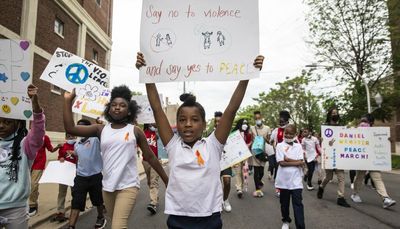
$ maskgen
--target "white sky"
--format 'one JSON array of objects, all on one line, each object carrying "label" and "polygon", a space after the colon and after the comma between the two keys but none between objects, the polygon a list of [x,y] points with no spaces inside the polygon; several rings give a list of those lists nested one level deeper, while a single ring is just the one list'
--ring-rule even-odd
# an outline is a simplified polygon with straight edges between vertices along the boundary
[{"label": "white sky", "polygon": [[[254,104],[253,98],[257,97],[260,92],[268,92],[277,82],[283,82],[287,76],[291,78],[299,75],[304,66],[314,62],[306,43],[308,29],[305,20],[305,7],[300,0],[259,0],[260,30],[260,53],[266,57],[260,79],[251,80],[241,107]],[[139,73],[134,66],[136,59],[136,53],[139,49],[141,10],[141,0],[116,0],[114,3],[112,36],[113,40],[111,66],[111,86],[126,84],[133,90],[146,94],[144,84],[139,84]],[[197,99],[206,109],[207,119],[211,119],[215,110],[224,111],[238,82],[186,82],[186,90],[196,95]],[[164,97],[168,96],[171,103],[179,103],[179,96],[183,91],[183,83],[157,83],[158,90]]]}]

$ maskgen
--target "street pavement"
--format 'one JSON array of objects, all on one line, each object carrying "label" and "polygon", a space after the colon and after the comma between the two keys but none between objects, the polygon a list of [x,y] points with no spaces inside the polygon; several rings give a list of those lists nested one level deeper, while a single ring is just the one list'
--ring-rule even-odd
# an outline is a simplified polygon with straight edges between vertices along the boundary
[{"label": "street pavement", "polygon": [[[360,193],[363,203],[357,204],[353,203],[350,199],[351,191],[350,186],[347,182],[345,195],[352,208],[344,208],[336,205],[336,190],[337,184],[334,177],[334,182],[328,184],[325,191],[324,198],[320,200],[316,198],[316,190],[312,191],[303,190],[303,202],[305,210],[305,222],[307,228],[318,228],[331,229],[329,228],[374,229],[400,228],[400,195],[399,174],[394,174],[382,173],[389,195],[399,202],[388,210],[383,209],[381,199],[375,191],[369,187],[364,187]],[[233,229],[242,229],[281,228],[281,220],[279,199],[274,194],[273,182],[264,177],[264,198],[255,198],[250,195],[254,190],[253,176],[251,176],[249,182],[249,190],[245,194],[243,199],[238,199],[234,187],[234,179],[232,179],[232,190],[229,198],[233,209],[231,213],[222,213],[223,224],[224,228]],[[166,225],[167,216],[163,214],[164,204],[164,196],[165,188],[161,184],[159,212],[155,215],[151,216],[146,209],[149,199],[148,188],[144,178],[141,183],[141,189],[131,218],[129,222],[129,228],[146,229],[167,228]],[[80,229],[93,228],[96,217],[96,211],[93,210],[80,217],[76,228]],[[293,221],[289,228],[295,228],[292,207],[291,210],[291,216]],[[349,181],[349,177],[346,173],[346,180]],[[111,228],[109,224],[107,228]]]}]

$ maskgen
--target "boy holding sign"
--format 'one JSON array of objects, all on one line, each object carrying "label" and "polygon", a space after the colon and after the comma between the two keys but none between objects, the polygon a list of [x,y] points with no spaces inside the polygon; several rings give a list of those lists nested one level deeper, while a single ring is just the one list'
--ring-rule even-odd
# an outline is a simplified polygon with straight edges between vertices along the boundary
[{"label": "boy holding sign", "polygon": [[[242,80],[239,83],[216,129],[209,137],[202,139],[202,134],[206,126],[205,115],[205,111],[202,105],[198,103],[193,95],[187,94],[180,95],[180,98],[183,103],[178,109],[177,114],[177,126],[178,134],[174,134],[171,128],[167,117],[162,108],[157,89],[154,83],[146,84],[147,93],[155,118],[158,127],[160,131],[160,137],[168,154],[170,170],[170,181],[166,191],[165,202],[165,213],[169,215],[167,222],[168,228],[202,228],[206,226],[212,228],[222,228],[221,212],[222,200],[222,189],[220,179],[220,161],[224,146],[229,135],[233,120],[243,98],[248,84],[248,80]],[[138,52],[136,66],[138,69],[146,65],[143,54]],[[255,67],[261,70],[264,57],[259,55],[254,62]]]}]

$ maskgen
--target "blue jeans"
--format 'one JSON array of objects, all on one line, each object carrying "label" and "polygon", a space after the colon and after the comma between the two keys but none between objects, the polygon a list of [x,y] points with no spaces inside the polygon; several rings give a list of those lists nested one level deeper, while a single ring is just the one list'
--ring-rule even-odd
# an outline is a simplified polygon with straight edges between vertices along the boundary
[{"label": "blue jeans", "polygon": [[295,224],[297,229],[303,229],[305,228],[304,215],[304,208],[302,202],[302,189],[289,190],[287,189],[280,189],[280,202],[281,206],[282,222],[286,222],[290,224],[291,220],[289,213],[290,197],[292,197],[292,202],[295,220]]}]

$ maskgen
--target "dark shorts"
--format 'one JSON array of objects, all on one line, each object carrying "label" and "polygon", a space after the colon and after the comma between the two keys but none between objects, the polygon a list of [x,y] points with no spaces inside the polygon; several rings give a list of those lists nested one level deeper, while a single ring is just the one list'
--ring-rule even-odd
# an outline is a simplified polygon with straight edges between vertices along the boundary
[{"label": "dark shorts", "polygon": [[78,209],[81,211],[85,211],[85,206],[87,193],[89,193],[90,199],[94,207],[95,206],[103,206],[102,187],[102,178],[103,178],[101,173],[86,177],[77,175],[74,180],[74,185],[72,188],[72,209]]},{"label": "dark shorts", "polygon": [[184,216],[170,215],[167,220],[167,225],[169,229],[182,229],[186,228],[195,229],[220,229],[222,228],[222,224],[221,213],[219,212],[215,212],[217,213],[213,213],[211,216],[205,217],[192,217]]},{"label": "dark shorts", "polygon": [[221,177],[225,176],[229,176],[232,177],[233,173],[232,172],[232,168],[230,167],[226,169],[221,171],[220,175]]}]

